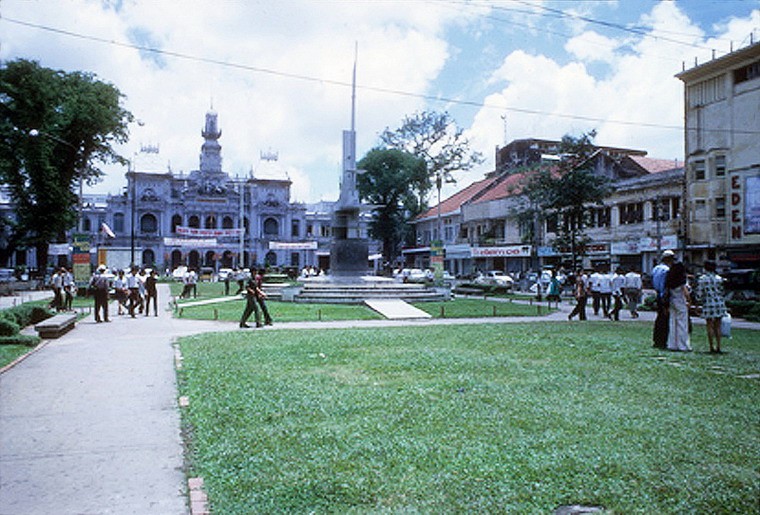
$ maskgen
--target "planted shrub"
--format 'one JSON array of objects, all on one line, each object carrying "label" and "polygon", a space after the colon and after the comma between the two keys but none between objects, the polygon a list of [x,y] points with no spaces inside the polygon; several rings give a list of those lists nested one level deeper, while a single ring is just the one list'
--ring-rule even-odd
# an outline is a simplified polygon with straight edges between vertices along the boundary
[{"label": "planted shrub", "polygon": [[[27,303],[0,311],[0,324],[3,322],[9,322],[16,325],[16,334],[21,328],[38,323],[54,315],[50,310],[42,306]],[[0,335],[7,335],[2,328],[0,328]]]},{"label": "planted shrub", "polygon": [[0,336],[10,336],[14,335],[18,333],[20,329],[19,325],[13,321],[6,318],[0,318]]},{"label": "planted shrub", "polygon": [[35,335],[26,335],[18,333],[11,336],[0,336],[0,345],[21,345],[28,346],[32,347],[37,345],[41,340],[41,338]]}]

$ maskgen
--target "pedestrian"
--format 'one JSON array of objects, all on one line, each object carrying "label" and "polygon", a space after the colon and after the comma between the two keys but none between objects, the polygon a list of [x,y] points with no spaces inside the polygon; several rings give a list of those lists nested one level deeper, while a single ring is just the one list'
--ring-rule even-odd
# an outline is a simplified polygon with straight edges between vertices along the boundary
[{"label": "pedestrian", "polygon": [[613,289],[612,284],[613,276],[611,271],[602,269],[599,274],[598,284],[601,308],[603,315],[605,318],[609,317],[610,312],[612,295]]},{"label": "pedestrian", "polygon": [[589,275],[589,288],[592,298],[592,309],[595,316],[598,316],[601,303],[601,273],[597,268]]},{"label": "pedestrian", "polygon": [[632,269],[627,273],[625,275],[624,290],[628,305],[628,309],[632,318],[638,318],[639,316],[637,309],[641,301],[642,280],[640,275],[636,270]]},{"label": "pedestrian", "polygon": [[558,278],[556,270],[552,269],[551,273],[551,277],[549,283],[547,293],[547,302],[551,302],[553,301],[559,304],[561,300],[560,294],[561,286]]},{"label": "pedestrian", "polygon": [[613,309],[610,311],[609,318],[615,321],[619,321],[619,313],[623,306],[624,292],[625,277],[621,268],[618,268],[612,278],[611,285],[612,283],[612,289]]},{"label": "pedestrian", "polygon": [[582,270],[579,269],[575,276],[574,296],[576,300],[576,305],[572,312],[568,316],[568,320],[572,320],[575,315],[579,315],[579,319],[583,321],[587,320],[586,313],[586,307],[588,292],[585,275],[584,275]]},{"label": "pedestrian", "polygon": [[666,287],[668,291],[669,301],[669,330],[667,344],[667,349],[673,351],[691,351],[689,336],[689,317],[690,293],[687,278],[686,268],[682,262],[676,262],[670,268],[666,277]]},{"label": "pedestrian", "polygon": [[250,328],[247,321],[251,314],[255,312],[255,317],[256,327],[258,328],[262,327],[257,301],[258,289],[255,278],[251,277],[247,283],[245,292],[246,301],[246,305],[239,324],[240,328]]},{"label": "pedestrian", "polygon": [[709,343],[710,353],[722,353],[721,348],[721,320],[727,313],[724,296],[723,284],[723,280],[716,272],[716,263],[713,261],[704,261],[704,268],[705,272],[698,278],[695,294],[696,299],[701,306],[701,316],[706,320],[706,329]]},{"label": "pedestrian", "polygon": [[180,298],[189,298],[191,290],[192,290],[192,286],[189,281],[190,275],[188,270],[182,276],[183,285],[183,289],[180,295]]},{"label": "pedestrian", "polygon": [[224,288],[224,295],[227,296],[230,294],[230,275],[233,273],[229,271],[225,274],[224,280],[223,278]]},{"label": "pedestrian", "polygon": [[55,270],[51,278],[51,283],[54,295],[54,296],[49,306],[54,309],[58,312],[62,311],[64,304],[62,288],[63,286],[63,278],[62,269],[55,269]]},{"label": "pedestrian", "polygon": [[188,273],[188,284],[190,287],[190,291],[192,291],[193,298],[197,298],[197,288],[198,276],[195,270],[195,268],[191,268]]},{"label": "pedestrian", "polygon": [[673,263],[675,254],[672,250],[665,250],[662,255],[661,263],[654,267],[652,274],[652,281],[656,296],[656,302],[657,312],[653,329],[653,347],[658,348],[665,349],[667,346],[669,327],[669,305],[667,289],[665,284],[668,271]]},{"label": "pedestrian", "polygon": [[105,322],[109,322],[108,307],[108,297],[110,286],[110,282],[106,273],[106,269],[105,265],[100,265],[92,277],[89,284],[89,289],[93,292],[95,313],[94,316],[96,323]]},{"label": "pedestrian", "polygon": [[265,273],[265,269],[259,269],[257,275],[255,276],[255,280],[257,288],[257,294],[256,299],[259,306],[264,317],[264,325],[272,325],[272,319],[268,311],[265,301],[265,299],[267,296],[263,290],[263,277]]},{"label": "pedestrian", "polygon": [[155,270],[152,269],[145,280],[145,290],[146,294],[145,307],[145,316],[149,316],[151,300],[153,301],[154,312],[154,316],[158,317],[157,298],[157,279]]},{"label": "pedestrian", "polygon": [[64,299],[64,311],[72,311],[73,299],[76,289],[76,284],[72,272],[65,267],[61,269],[63,275],[62,282],[62,287]]},{"label": "pedestrian", "polygon": [[119,269],[113,283],[118,309],[118,315],[122,315],[127,309],[127,301],[129,297],[129,290],[127,286],[125,275],[123,269]]},{"label": "pedestrian", "polygon": [[147,315],[147,309],[145,306],[145,299],[146,295],[145,282],[147,278],[145,268],[140,268],[137,278],[138,279],[139,301],[139,313],[142,314],[145,309]]},{"label": "pedestrian", "polygon": [[138,268],[134,266],[129,274],[127,274],[126,279],[127,287],[129,291],[129,307],[128,305],[129,315],[133,318],[135,318],[135,308],[140,304],[139,295],[140,297],[139,290]]}]

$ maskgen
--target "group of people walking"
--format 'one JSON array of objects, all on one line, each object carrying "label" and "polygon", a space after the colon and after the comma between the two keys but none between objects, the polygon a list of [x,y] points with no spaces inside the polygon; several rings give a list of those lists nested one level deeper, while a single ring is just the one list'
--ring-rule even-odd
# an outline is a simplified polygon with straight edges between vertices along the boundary
[{"label": "group of people walking", "polygon": [[573,286],[573,295],[576,301],[575,309],[567,316],[570,321],[576,316],[581,320],[587,320],[586,307],[590,296],[592,299],[592,309],[595,316],[599,316],[600,311],[607,318],[618,321],[620,316],[620,312],[625,305],[629,311],[632,318],[639,318],[638,307],[641,302],[642,290],[642,282],[641,275],[635,269],[626,271],[619,267],[613,274],[602,270],[596,270],[589,274],[580,268],[576,273]]},{"label": "group of people walking", "polygon": [[675,260],[675,252],[666,249],[662,256],[661,262],[653,270],[652,279],[656,294],[657,312],[653,332],[653,347],[676,351],[691,351],[690,338],[690,312],[692,306],[699,306],[700,315],[705,319],[710,353],[721,353],[721,341],[722,337],[721,322],[727,313],[724,296],[723,279],[716,273],[717,267],[715,261],[705,261],[703,265],[704,271],[697,279],[694,292],[689,284],[686,267],[683,263]]},{"label": "group of people walking", "polygon": [[[264,325],[272,325],[272,319],[268,311],[265,300],[267,296],[263,290],[263,277],[265,270],[259,269],[256,273],[251,275],[245,285],[245,291],[246,305],[239,324],[240,328],[250,328],[247,322],[252,313],[254,315],[255,325],[258,329]],[[263,325],[261,318],[263,314]]]},{"label": "group of people walking", "polygon": [[136,318],[136,313],[149,315],[152,303],[154,316],[158,316],[157,279],[155,270],[147,271],[138,267],[133,267],[127,272],[118,269],[116,275],[109,273],[105,265],[100,265],[90,280],[89,289],[93,293],[95,309],[94,317],[96,322],[109,322],[109,313],[108,306],[110,292],[112,288],[118,304],[118,315],[128,313],[132,318]]}]

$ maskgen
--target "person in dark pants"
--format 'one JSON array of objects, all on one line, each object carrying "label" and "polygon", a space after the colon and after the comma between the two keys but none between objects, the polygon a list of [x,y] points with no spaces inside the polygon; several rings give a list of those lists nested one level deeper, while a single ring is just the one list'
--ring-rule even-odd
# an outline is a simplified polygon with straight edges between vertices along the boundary
[{"label": "person in dark pants", "polygon": [[223,279],[224,285],[224,295],[227,296],[230,294],[230,276],[233,272],[228,272],[225,276],[224,281]]},{"label": "person in dark pants", "polygon": [[654,268],[652,272],[652,281],[656,294],[657,313],[653,329],[653,347],[663,349],[667,348],[667,344],[669,332],[669,300],[667,294],[666,277],[671,265],[673,264],[675,256],[674,252],[670,250],[665,250],[662,256],[661,263]]},{"label": "person in dark pants", "polygon": [[138,270],[138,267],[133,267],[131,271],[127,276],[126,281],[130,294],[129,295],[129,313],[132,318],[135,318],[135,308],[139,306],[140,302],[139,287],[137,274]]},{"label": "person in dark pants", "polygon": [[91,279],[89,284],[90,288],[93,292],[94,298],[95,313],[94,316],[96,323],[105,322],[109,322],[108,309],[108,297],[110,284],[109,279],[106,275],[106,267],[101,265]]},{"label": "person in dark pants", "polygon": [[247,321],[251,314],[255,313],[256,328],[262,327],[257,302],[258,288],[254,277],[251,277],[246,286],[246,306],[239,324],[240,328],[250,328]]},{"label": "person in dark pants", "polygon": [[259,269],[255,277],[255,280],[257,288],[257,295],[256,299],[259,306],[264,316],[264,323],[267,325],[272,325],[272,320],[267,308],[265,301],[266,295],[263,290],[263,276],[266,270],[262,269]]},{"label": "person in dark pants", "polygon": [[154,311],[154,316],[158,317],[157,300],[157,281],[156,274],[155,270],[151,270],[150,274],[148,276],[145,281],[146,298],[145,303],[145,315],[149,317],[150,306],[151,300],[153,301]]},{"label": "person in dark pants", "polygon": [[586,313],[586,306],[588,294],[585,278],[582,270],[578,270],[575,279],[574,296],[576,300],[576,305],[572,312],[568,316],[568,320],[572,320],[575,315],[579,315],[579,319],[583,321],[587,320]]}]

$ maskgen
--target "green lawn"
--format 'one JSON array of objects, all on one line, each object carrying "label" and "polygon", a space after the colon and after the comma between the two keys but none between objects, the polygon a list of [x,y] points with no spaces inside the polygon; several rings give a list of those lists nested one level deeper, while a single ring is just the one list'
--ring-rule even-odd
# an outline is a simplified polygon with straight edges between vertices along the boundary
[{"label": "green lawn", "polygon": [[32,351],[34,347],[23,345],[0,345],[0,368],[7,365],[19,357],[27,353]]},{"label": "green lawn", "polygon": [[[668,353],[650,348],[650,324],[574,323],[543,323],[342,330],[267,331],[194,336],[180,341],[185,363],[179,374],[181,394],[190,396],[191,404],[183,413],[183,425],[189,440],[190,473],[204,478],[214,512],[227,514],[272,513],[549,513],[559,505],[579,503],[604,506],[614,513],[756,513],[760,479],[760,388],[760,339],[757,332],[735,330],[726,355]],[[702,326],[697,328],[692,345],[702,352],[707,347]]]}]

